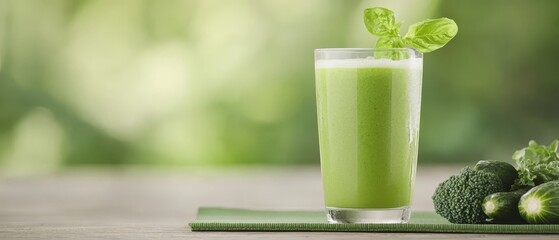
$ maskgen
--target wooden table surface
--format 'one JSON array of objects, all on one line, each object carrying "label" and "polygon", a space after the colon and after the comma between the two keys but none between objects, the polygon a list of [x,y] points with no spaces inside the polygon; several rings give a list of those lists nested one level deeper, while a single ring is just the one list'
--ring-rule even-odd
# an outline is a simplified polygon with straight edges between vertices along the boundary
[{"label": "wooden table surface", "polygon": [[[269,168],[252,168],[198,169],[141,169],[95,170],[73,169],[38,177],[0,177],[0,239],[284,239],[447,239],[451,238],[470,239],[559,239],[558,235],[455,234],[375,233],[271,232],[192,232],[186,224],[194,219],[198,206],[212,206],[262,209],[321,210],[323,205],[319,167],[291,167]],[[458,171],[459,167],[447,166],[419,166],[417,175],[413,210],[432,210],[430,196],[439,182]]]}]

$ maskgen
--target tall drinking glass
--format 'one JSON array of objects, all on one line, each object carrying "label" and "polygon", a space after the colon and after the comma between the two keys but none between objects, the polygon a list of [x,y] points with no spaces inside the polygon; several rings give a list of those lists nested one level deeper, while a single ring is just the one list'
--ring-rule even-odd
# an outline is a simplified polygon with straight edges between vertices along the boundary
[{"label": "tall drinking glass", "polygon": [[422,76],[422,54],[410,49],[319,49],[315,50],[315,67],[320,153],[324,195],[328,220],[332,223],[405,223],[409,221],[411,201],[417,162]]}]

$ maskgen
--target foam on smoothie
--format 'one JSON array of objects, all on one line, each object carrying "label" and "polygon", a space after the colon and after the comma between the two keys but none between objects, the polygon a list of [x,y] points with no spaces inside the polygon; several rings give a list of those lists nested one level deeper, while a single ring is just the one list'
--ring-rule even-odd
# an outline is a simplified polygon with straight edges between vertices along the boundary
[{"label": "foam on smoothie", "polygon": [[413,58],[401,60],[381,59],[376,59],[372,57],[366,57],[368,58],[350,59],[337,59],[317,60],[315,64],[315,68],[405,68],[418,69],[422,67],[422,58]]}]

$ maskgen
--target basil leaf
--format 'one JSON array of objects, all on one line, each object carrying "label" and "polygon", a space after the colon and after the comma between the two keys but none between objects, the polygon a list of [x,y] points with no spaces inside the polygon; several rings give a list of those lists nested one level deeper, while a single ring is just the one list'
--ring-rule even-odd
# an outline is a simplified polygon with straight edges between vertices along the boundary
[{"label": "basil leaf", "polygon": [[394,14],[391,10],[384,8],[377,7],[375,8],[368,8],[364,10],[364,22],[366,26],[368,31],[372,34],[378,36],[398,36],[398,32],[400,24],[395,24],[395,19]]},{"label": "basil leaf", "polygon": [[[403,48],[405,48],[405,45],[401,37],[380,37],[377,41],[375,48],[378,49]],[[409,58],[408,52],[394,49],[395,50],[377,51],[374,53],[374,57],[378,59],[383,58],[397,60],[405,59]]]},{"label": "basil leaf", "polygon": [[[406,45],[420,52],[425,53],[433,51],[442,47],[450,41],[458,33],[458,28],[456,24],[453,20],[446,18],[430,19],[411,25],[408,30],[408,33],[403,37],[399,34],[401,24],[395,22],[394,13],[389,9],[378,7],[373,8],[368,8],[364,10],[364,22],[367,29],[371,34],[379,37],[375,47],[377,49],[400,48],[405,48]],[[409,53],[396,50],[392,50],[375,53],[375,57],[380,58],[402,59],[409,58]]]},{"label": "basil leaf", "polygon": [[393,48],[393,46],[394,42],[393,37],[380,37],[377,41],[375,47],[376,48]]},{"label": "basil leaf", "polygon": [[456,24],[453,20],[446,18],[441,18],[437,19],[428,19],[410,26],[407,33],[404,38],[406,44],[420,52],[425,53],[433,51],[442,47],[452,39],[457,34],[458,28]]}]

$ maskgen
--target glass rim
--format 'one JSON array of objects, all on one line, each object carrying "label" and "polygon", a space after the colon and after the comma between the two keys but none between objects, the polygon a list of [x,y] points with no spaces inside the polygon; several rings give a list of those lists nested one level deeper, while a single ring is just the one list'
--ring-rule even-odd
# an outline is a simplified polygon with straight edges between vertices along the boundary
[{"label": "glass rim", "polygon": [[[376,56],[377,53],[386,54],[405,54],[409,56],[403,59],[417,58],[422,59],[424,54],[412,48],[320,48],[314,50],[315,60],[322,59],[349,59],[369,57],[372,56]],[[398,60],[403,60],[399,58],[398,58]],[[383,58],[388,58],[386,57],[380,57]]]},{"label": "glass rim", "polygon": [[319,52],[369,52],[376,51],[374,52],[385,51],[411,51],[417,53],[421,53],[416,50],[412,48],[319,48],[314,50],[314,51],[318,53]]}]

